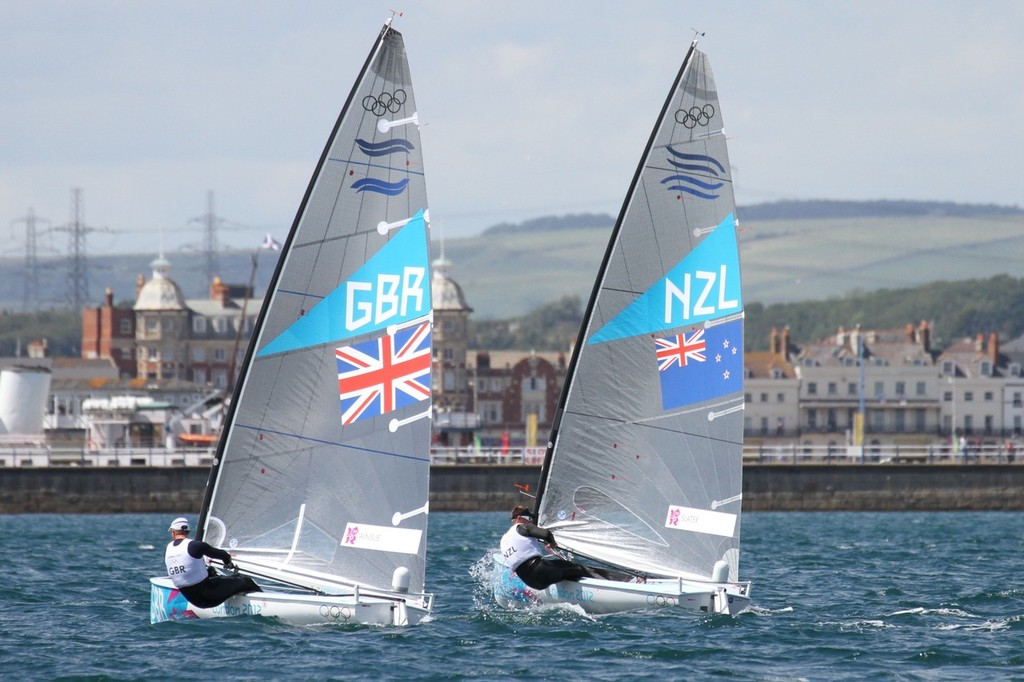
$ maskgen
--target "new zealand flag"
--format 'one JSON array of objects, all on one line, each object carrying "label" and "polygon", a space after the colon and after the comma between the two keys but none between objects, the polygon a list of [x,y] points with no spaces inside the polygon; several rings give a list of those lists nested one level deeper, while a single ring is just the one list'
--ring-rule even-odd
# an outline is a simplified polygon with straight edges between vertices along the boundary
[{"label": "new zealand flag", "polygon": [[386,335],[370,341],[336,349],[342,422],[347,425],[361,419],[379,416],[413,403],[426,400],[430,397],[431,343],[430,322],[423,323],[397,331],[394,335]]},{"label": "new zealand flag", "polygon": [[663,409],[672,409],[725,395],[742,389],[743,381],[742,318],[727,323],[700,328],[668,337],[655,339],[656,351],[663,402]]}]

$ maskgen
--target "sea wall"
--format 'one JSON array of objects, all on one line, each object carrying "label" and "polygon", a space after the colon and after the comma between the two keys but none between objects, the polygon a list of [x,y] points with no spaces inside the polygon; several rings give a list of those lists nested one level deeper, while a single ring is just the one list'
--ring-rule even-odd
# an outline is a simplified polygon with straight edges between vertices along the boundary
[{"label": "sea wall", "polygon": [[[743,509],[755,511],[808,511],[1001,510],[1024,510],[1024,464],[928,465],[921,464],[841,465],[770,465],[744,466]],[[155,512],[175,514],[196,513],[200,507],[209,469],[197,467],[124,467],[110,468],[54,467],[46,468],[0,468],[0,513],[122,513]],[[517,465],[448,465],[432,467],[430,497],[431,511],[502,511],[530,500],[518,491],[535,492],[538,467]]]}]

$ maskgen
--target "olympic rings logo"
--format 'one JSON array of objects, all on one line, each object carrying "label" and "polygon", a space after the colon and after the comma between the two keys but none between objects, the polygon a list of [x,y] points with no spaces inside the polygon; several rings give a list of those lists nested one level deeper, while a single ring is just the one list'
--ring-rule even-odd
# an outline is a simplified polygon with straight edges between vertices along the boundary
[{"label": "olympic rings logo", "polygon": [[328,618],[337,621],[347,621],[352,617],[353,613],[351,608],[334,605],[321,604],[319,608],[320,615],[325,618]]},{"label": "olympic rings logo", "polygon": [[678,602],[676,598],[656,595],[648,595],[646,598],[647,604],[653,606],[662,607],[677,606]]},{"label": "olympic rings logo", "polygon": [[394,93],[383,92],[379,95],[375,96],[371,94],[363,98],[362,105],[365,110],[379,117],[390,111],[392,113],[397,113],[407,99],[407,95],[405,91],[399,88],[394,91]]},{"label": "olympic rings logo", "polygon": [[694,106],[689,109],[680,109],[675,112],[675,120],[688,129],[692,129],[698,126],[707,126],[711,119],[715,113],[715,109],[712,104],[708,103],[701,107]]}]

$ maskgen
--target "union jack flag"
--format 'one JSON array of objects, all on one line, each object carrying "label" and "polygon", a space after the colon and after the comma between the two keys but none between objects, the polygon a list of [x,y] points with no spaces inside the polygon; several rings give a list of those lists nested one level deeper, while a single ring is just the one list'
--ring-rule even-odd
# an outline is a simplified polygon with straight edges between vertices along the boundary
[{"label": "union jack flag", "polygon": [[704,337],[704,329],[700,329],[687,337],[685,333],[665,338],[656,338],[656,351],[659,367],[659,371],[663,371],[674,365],[684,367],[688,364],[688,360],[699,362],[705,362],[706,343]]},{"label": "union jack flag", "polygon": [[339,389],[341,404],[342,424],[347,425],[359,420],[383,415],[410,404],[430,398],[431,342],[430,322],[425,323],[400,330],[393,335],[385,335],[373,340],[336,349]]}]

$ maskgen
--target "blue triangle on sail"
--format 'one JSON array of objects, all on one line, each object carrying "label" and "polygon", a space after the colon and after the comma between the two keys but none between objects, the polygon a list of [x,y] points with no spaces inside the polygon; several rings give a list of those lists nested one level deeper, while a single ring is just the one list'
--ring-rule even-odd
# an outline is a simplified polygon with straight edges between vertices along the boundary
[{"label": "blue triangle on sail", "polygon": [[256,353],[260,357],[322,344],[335,342],[382,329],[427,315],[431,308],[429,266],[425,221],[421,209],[402,229],[347,280],[343,282],[301,317]]},{"label": "blue triangle on sail", "polygon": [[730,213],[705,239],[663,277],[590,337],[588,344],[600,343],[645,334],[651,334],[740,312],[742,307],[739,264],[734,215]]}]

